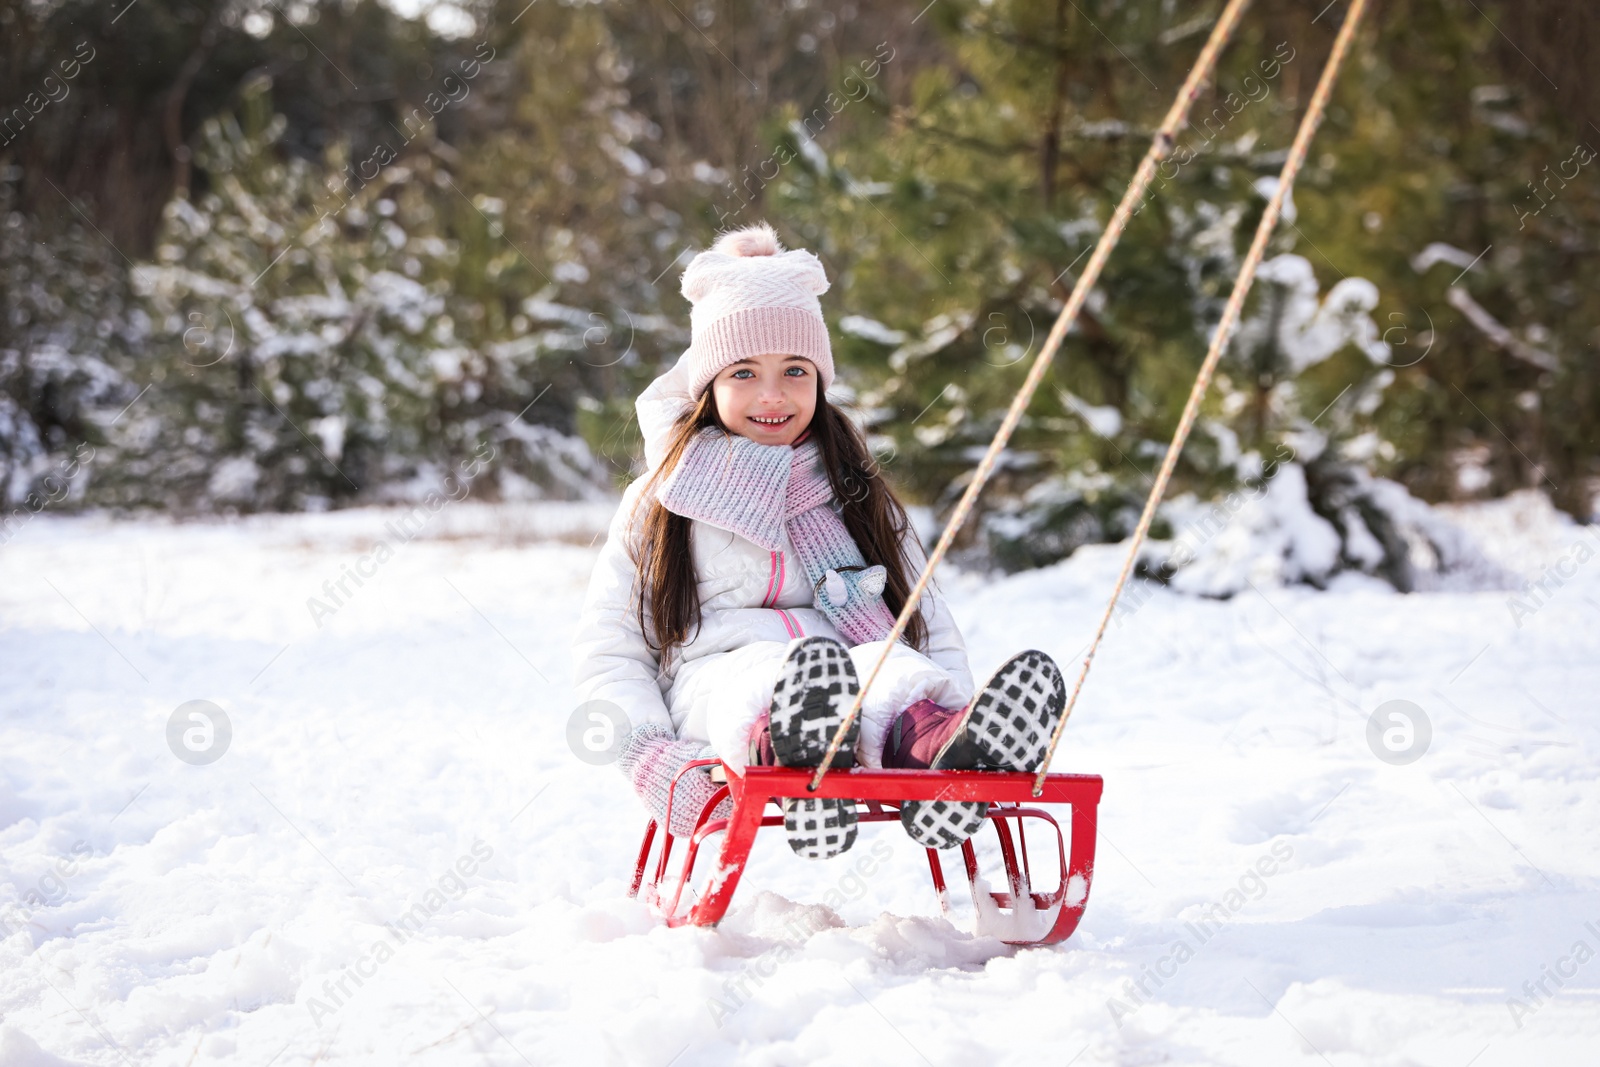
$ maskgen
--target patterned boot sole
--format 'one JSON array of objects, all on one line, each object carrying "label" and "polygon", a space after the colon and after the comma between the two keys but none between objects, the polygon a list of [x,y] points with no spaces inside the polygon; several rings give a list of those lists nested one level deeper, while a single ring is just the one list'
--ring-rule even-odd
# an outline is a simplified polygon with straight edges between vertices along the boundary
[{"label": "patterned boot sole", "polygon": [[987,814],[988,806],[986,802],[933,801],[907,801],[901,805],[901,823],[910,837],[924,847],[942,850],[957,847],[972,836],[981,826]]},{"label": "patterned boot sole", "polygon": [[[1065,683],[1054,661],[1045,653],[1029,649],[1013,657],[995,671],[970,706],[967,720],[931,762],[934,769],[985,769],[1023,771],[1037,770],[1066,702]],[[986,802],[911,801],[901,806],[901,822],[909,835],[927,848],[946,849],[961,844],[980,828],[987,813]]]},{"label": "patterned boot sole", "polygon": [[799,856],[809,859],[827,859],[846,851],[854,844],[857,833],[857,818],[854,801],[838,798],[786,798],[782,803],[787,840],[792,850]]},{"label": "patterned boot sole", "polygon": [[[779,669],[770,710],[771,740],[778,765],[792,767],[818,767],[833,737],[860,688],[853,664],[844,645],[827,637],[811,637],[799,641]],[[840,798],[786,798],[782,803],[787,837],[792,851],[809,859],[827,859],[852,847],[856,837],[857,817],[854,801]],[[859,719],[853,724],[830,767],[843,770],[854,766],[854,748],[859,732]]]}]

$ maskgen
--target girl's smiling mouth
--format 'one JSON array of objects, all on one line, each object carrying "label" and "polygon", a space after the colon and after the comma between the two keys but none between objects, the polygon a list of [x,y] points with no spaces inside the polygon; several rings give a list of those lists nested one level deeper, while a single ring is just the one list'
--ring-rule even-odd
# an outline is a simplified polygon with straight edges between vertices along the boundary
[{"label": "girl's smiling mouth", "polygon": [[781,416],[751,416],[749,420],[766,430],[775,430],[784,427],[793,418],[793,414]]}]

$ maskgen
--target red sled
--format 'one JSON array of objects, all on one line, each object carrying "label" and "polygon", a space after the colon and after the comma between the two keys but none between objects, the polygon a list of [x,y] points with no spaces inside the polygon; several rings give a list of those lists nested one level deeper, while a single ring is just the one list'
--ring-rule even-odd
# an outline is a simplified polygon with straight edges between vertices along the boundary
[{"label": "red sled", "polygon": [[[971,839],[960,845],[975,905],[981,913],[985,902],[1000,915],[1012,918],[1016,936],[1001,938],[1011,945],[1041,945],[1062,942],[1074,932],[1086,907],[1093,876],[1097,810],[1104,782],[1097,775],[1047,774],[1041,795],[1033,797],[1034,773],[1018,772],[849,769],[828,774],[814,794],[806,790],[815,769],[751,766],[743,776],[728,774],[717,759],[691,761],[678,774],[708,765],[727,779],[699,812],[669,901],[662,889],[676,838],[654,819],[647,825],[629,895],[637,896],[643,886],[645,901],[672,925],[715,926],[729,908],[759,828],[783,825],[782,812],[768,813],[784,797],[833,797],[859,800],[859,822],[899,821],[898,802],[934,799],[989,802],[987,819],[996,832],[1008,891],[990,891],[988,903],[981,900],[979,861]],[[1025,826],[1032,819],[1054,831],[1059,878],[1052,892],[1034,891]],[[691,880],[700,847],[709,836],[721,832],[725,834],[707,890],[687,911],[679,908]],[[951,910],[938,850],[926,849],[933,883],[943,912]],[[1057,821],[1041,804],[1065,804],[1071,806],[1070,851]],[[732,814],[726,818],[711,818],[713,810],[727,797],[732,797]],[[658,830],[662,838],[652,876],[644,878]],[[668,801],[668,824],[677,781],[675,777]]]}]

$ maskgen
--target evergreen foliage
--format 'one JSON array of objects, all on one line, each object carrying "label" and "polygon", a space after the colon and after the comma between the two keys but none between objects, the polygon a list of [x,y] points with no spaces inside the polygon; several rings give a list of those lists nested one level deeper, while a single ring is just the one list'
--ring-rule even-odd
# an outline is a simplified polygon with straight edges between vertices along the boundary
[{"label": "evergreen foliage", "polygon": [[[147,0],[126,17],[173,70],[130,81],[109,23],[85,34],[59,10],[11,10],[9,89],[21,94],[82,36],[98,51],[64,102],[0,147],[5,320],[0,325],[0,479],[14,506],[85,445],[95,451],[63,502],[204,509],[296,509],[416,497],[489,448],[484,495],[580,497],[603,492],[638,472],[632,398],[689,340],[681,267],[720,230],[764,218],[824,259],[840,384],[899,491],[946,509],[962,491],[1221,6],[1192,11],[1165,0],[943,0],[915,17],[888,4],[495,4],[460,8],[465,36],[446,36],[371,4],[280,9]],[[1563,8],[1545,0],[1515,15],[1528,52],[1504,49],[1494,23],[1433,0],[1394,0],[1362,33],[1208,398],[1154,535],[1182,540],[1186,504],[1254,492],[1283,472],[1337,549],[1313,582],[1350,567],[1418,588],[1460,556],[1417,512],[1418,500],[1462,499],[1540,484],[1570,513],[1589,518],[1600,479],[1599,295],[1590,285],[1600,198],[1585,99],[1547,91],[1535,60],[1562,61]],[[1253,7],[1024,418],[959,547],[967,562],[1026,569],[1130,532],[1341,16],[1267,0]],[[109,214],[70,157],[60,124],[116,92],[178,133],[148,236],[128,207]],[[1152,558],[1145,573],[1173,581],[1176,569]]]}]

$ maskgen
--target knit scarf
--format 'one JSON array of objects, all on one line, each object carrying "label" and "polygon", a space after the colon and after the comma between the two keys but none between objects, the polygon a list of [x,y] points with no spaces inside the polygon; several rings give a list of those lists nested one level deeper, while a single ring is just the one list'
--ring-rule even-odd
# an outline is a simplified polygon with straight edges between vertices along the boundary
[{"label": "knit scarf", "polygon": [[813,603],[853,645],[886,638],[896,621],[882,597],[888,573],[882,564],[869,567],[835,507],[835,498],[815,440],[805,436],[795,445],[767,445],[708,426],[693,436],[675,469],[662,480],[658,499],[668,511],[738,534],[768,551],[779,551],[785,531],[814,590]]}]

